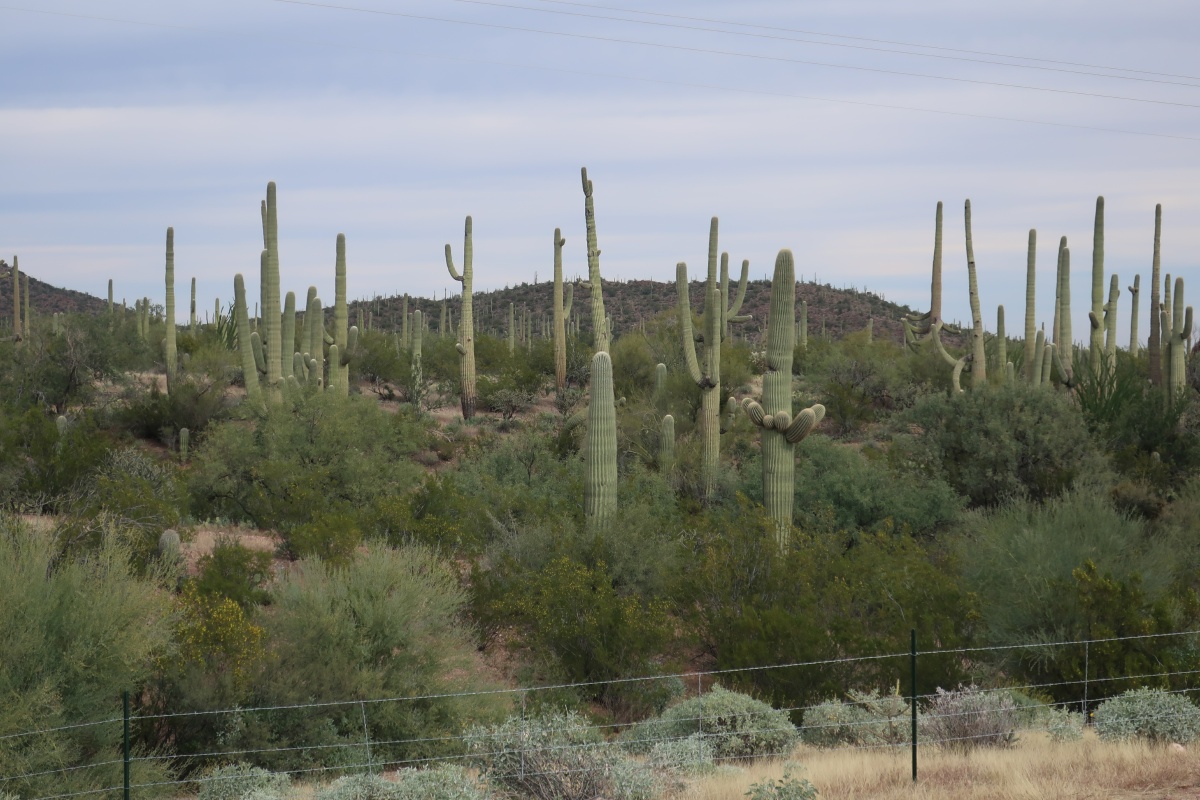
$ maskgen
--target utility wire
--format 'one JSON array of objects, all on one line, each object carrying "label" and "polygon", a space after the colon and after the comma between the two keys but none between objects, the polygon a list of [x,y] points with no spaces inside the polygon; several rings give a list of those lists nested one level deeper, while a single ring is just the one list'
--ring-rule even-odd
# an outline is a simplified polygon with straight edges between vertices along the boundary
[{"label": "utility wire", "polygon": [[1032,91],[1196,109],[1200,109],[1200,105],[1173,101],[1001,82],[835,63],[735,51],[714,49],[579,33],[469,20],[455,19],[402,12],[317,2],[313,0],[272,0],[272,2],[290,5],[468,26],[583,40],[630,45],[705,55],[715,55],[752,60],[840,69],[863,72]]},{"label": "utility wire", "polygon": [[855,36],[818,31],[740,22],[728,20],[672,14],[565,0],[535,0],[542,3],[595,9],[696,22],[700,22],[761,30],[817,36],[906,47],[913,47],[955,53],[1030,61],[1091,69],[1100,69],[1196,81],[1200,81],[1200,76],[1196,76],[1106,65],[1033,57],[1014,54],[949,47],[893,40]]},{"label": "utility wire", "polygon": [[[1159,78],[1119,75],[1062,67],[1053,67],[1035,64],[1020,64],[975,57],[916,52],[886,47],[823,41],[773,34],[731,30],[696,25],[635,19],[583,12],[559,10],[497,2],[493,0],[443,0],[450,2],[580,18],[624,22],[639,25],[681,30],[712,33],[766,40],[805,44],[934,59],[1002,66],[1007,67],[1166,85],[1200,88],[1200,84]],[[672,15],[662,15],[687,21],[693,18]],[[608,7],[571,3],[580,6],[603,9]],[[624,13],[648,13],[626,11]]]},{"label": "utility wire", "polygon": [[[437,59],[454,62],[485,65],[606,79],[613,79],[665,86],[688,88],[748,95],[833,103],[869,108],[929,114],[967,119],[1024,124],[1055,128],[1193,142],[1200,142],[1200,137],[1148,131],[976,113],[840,98],[677,80],[478,58],[326,42],[293,38],[274,37],[275,42],[339,50],[350,50],[358,53],[371,52],[389,55]],[[165,23],[0,5],[1,10],[171,30],[205,33],[244,38],[260,45],[261,37],[199,26]]]}]

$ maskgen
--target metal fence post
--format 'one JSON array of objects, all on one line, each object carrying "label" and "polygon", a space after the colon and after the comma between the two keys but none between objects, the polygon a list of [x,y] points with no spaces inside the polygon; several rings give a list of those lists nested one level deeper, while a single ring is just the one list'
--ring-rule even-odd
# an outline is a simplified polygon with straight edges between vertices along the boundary
[{"label": "metal fence post", "polygon": [[911,676],[911,762],[912,781],[916,783],[918,774],[917,729],[917,641],[915,627],[911,632],[910,660]]},{"label": "metal fence post", "polygon": [[1089,658],[1090,654],[1089,641],[1085,641],[1085,661],[1084,676],[1083,706],[1081,710],[1083,714],[1084,722],[1085,727],[1088,723],[1089,718],[1088,711],[1088,700]]},{"label": "metal fence post", "polygon": [[364,734],[364,738],[369,772],[373,775],[373,760],[371,750],[367,717],[365,709],[365,702],[360,699],[360,705]]},{"label": "metal fence post", "polygon": [[130,791],[131,787],[130,774],[131,759],[130,754],[130,718],[129,693],[126,689],[123,693],[123,794],[124,800],[130,800]]}]

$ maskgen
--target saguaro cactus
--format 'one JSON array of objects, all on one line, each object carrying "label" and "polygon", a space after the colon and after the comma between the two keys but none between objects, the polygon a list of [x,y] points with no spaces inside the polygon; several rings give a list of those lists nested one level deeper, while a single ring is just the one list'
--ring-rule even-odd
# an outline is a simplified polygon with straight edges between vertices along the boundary
[{"label": "saguaro cactus", "polygon": [[607,352],[610,344],[610,334],[604,306],[600,265],[600,250],[597,244],[592,183],[587,176],[587,170],[584,166],[581,171],[582,181],[585,198],[585,215],[587,255],[591,288],[591,307],[594,336],[594,349],[598,352]]},{"label": "saguaro cactus", "polygon": [[191,281],[190,316],[189,317],[189,327],[193,337],[198,333],[198,323],[196,301],[196,278],[192,276]]},{"label": "saguaro cactus", "polygon": [[[956,327],[945,323],[942,316],[942,252],[943,230],[943,204],[939,201],[936,206],[934,251],[932,260],[931,295],[930,310],[924,314],[909,314],[901,320],[905,330],[905,339],[910,349],[915,350],[926,342],[932,343],[936,351],[948,365],[960,370],[959,359],[954,358],[945,348],[941,341],[940,335],[943,330],[955,334],[961,332]],[[826,338],[825,318],[822,318],[821,339]]]},{"label": "saguaro cactus", "polygon": [[1131,356],[1137,356],[1139,349],[1139,341],[1138,337],[1139,319],[1140,274],[1136,274],[1133,284],[1128,289],[1132,298],[1131,306],[1130,337],[1129,350]]},{"label": "saguaro cactus", "polygon": [[1150,322],[1147,349],[1150,382],[1154,385],[1161,385],[1162,381],[1161,325],[1160,312],[1161,296],[1160,292],[1161,280],[1161,238],[1162,206],[1158,203],[1155,210],[1155,219],[1152,264],[1150,307]]},{"label": "saguaro cactus", "polygon": [[421,310],[417,309],[413,313],[413,317],[410,344],[411,382],[413,396],[409,398],[418,415],[422,412],[424,385],[422,366],[422,349],[424,321]]},{"label": "saguaro cactus", "polygon": [[14,340],[18,342],[22,341],[21,308],[20,300],[21,296],[21,290],[18,261],[18,257],[14,254],[11,273],[13,287],[12,296],[13,308],[12,327]]},{"label": "saguaro cactus", "polygon": [[748,397],[744,402],[746,413],[754,424],[762,429],[762,458],[764,505],[775,523],[780,547],[787,547],[793,520],[795,469],[795,446],[808,435],[824,416],[824,407],[818,404],[803,410],[792,419],[792,367],[795,339],[792,321],[795,311],[794,259],[791,251],[784,249],[777,256],[772,286],[766,357],[767,371],[763,379],[763,401],[762,406]]},{"label": "saguaro cactus", "polygon": [[1172,403],[1176,402],[1187,386],[1186,373],[1186,361],[1188,353],[1188,340],[1192,333],[1193,317],[1193,310],[1191,306],[1184,307],[1184,283],[1182,277],[1176,277],[1171,320],[1171,328],[1168,341],[1168,400]]},{"label": "saguaro cactus", "polygon": [[972,358],[971,371],[973,388],[986,385],[986,355],[975,259],[974,255],[971,222],[971,207],[969,198],[965,203],[964,208],[970,303],[972,314]]},{"label": "saguaro cactus", "polygon": [[250,327],[243,274],[237,273],[234,280],[235,296],[235,313],[237,328],[239,350],[247,398],[254,405],[261,405],[262,398]]},{"label": "saguaro cactus", "polygon": [[1090,336],[1089,362],[1093,374],[1098,374],[1104,359],[1104,333],[1102,328],[1104,309],[1104,198],[1099,196],[1096,202],[1093,242],[1091,302],[1091,310],[1089,314]]},{"label": "saguaro cactus", "polygon": [[[280,262],[278,242],[277,192],[275,182],[268,182],[267,195],[260,207],[263,227],[264,249],[261,261],[261,283],[260,288],[262,321],[259,332],[263,342],[264,357],[266,361],[266,377],[269,391],[274,398],[278,393],[283,376],[282,360],[284,351],[281,332],[280,287]],[[287,352],[288,360],[291,361],[291,352]],[[286,349],[290,351],[293,347],[289,344]]]},{"label": "saguaro cactus", "polygon": [[1008,363],[1007,352],[1007,339],[1005,319],[1005,311],[1003,305],[999,305],[997,309],[997,358],[998,366],[1002,373],[1006,373]]},{"label": "saguaro cactus", "polygon": [[464,420],[473,419],[477,402],[476,389],[472,294],[473,288],[473,257],[472,218],[467,216],[465,222],[463,267],[461,275],[454,266],[451,245],[447,243],[445,247],[446,265],[451,277],[462,284],[462,307],[459,328],[459,339],[456,348],[460,356],[461,381],[462,385],[461,408]]},{"label": "saguaro cactus", "polygon": [[808,305],[806,301],[801,301],[800,320],[797,333],[799,338],[799,342],[802,350],[806,352],[808,348]]},{"label": "saguaro cactus", "polygon": [[[1034,383],[1033,365],[1036,332],[1037,328],[1036,321],[1036,229],[1030,229],[1028,237],[1027,261],[1026,299],[1023,352],[1023,369],[1024,377],[1027,383]],[[1055,308],[1055,319],[1059,311]]]},{"label": "saguaro cactus", "polygon": [[174,278],[174,236],[173,227],[168,227],[166,234],[165,295],[166,327],[164,345],[165,349],[166,375],[169,392],[175,378],[177,367],[177,353]]},{"label": "saguaro cactus", "polygon": [[295,377],[303,377],[295,375],[294,365],[296,352],[296,298],[294,292],[289,291],[285,297],[284,309],[281,324],[282,360],[282,372],[284,379]]},{"label": "saguaro cactus", "polygon": [[357,326],[349,326],[349,314],[347,305],[346,276],[346,240],[344,234],[339,233],[336,240],[334,330],[329,353],[329,377],[328,388],[345,396],[349,394],[349,372],[348,365],[360,331]]},{"label": "saguaro cactus", "polygon": [[669,475],[674,471],[675,455],[675,437],[674,420],[672,415],[668,414],[661,419],[659,442],[658,466],[661,474]]},{"label": "saguaro cactus", "polygon": [[110,277],[108,280],[108,312],[111,316],[114,312],[113,289],[113,281]]},{"label": "saguaro cactus", "polygon": [[325,375],[324,344],[325,333],[324,324],[324,310],[315,286],[308,289],[307,305],[304,321],[307,339],[304,345],[307,350],[304,359],[309,383],[314,386],[323,388],[327,386]]},{"label": "saguaro cactus", "polygon": [[562,273],[562,249],[566,241],[561,235],[561,229],[555,228],[553,243],[554,250],[553,269],[553,327],[556,393],[564,392],[566,385],[566,363],[567,357],[566,321],[570,314],[573,303],[574,284],[568,284],[564,287]]},{"label": "saguaro cactus", "polygon": [[593,356],[591,366],[590,396],[587,416],[588,424],[585,458],[584,512],[587,526],[594,531],[602,530],[617,510],[617,452],[616,415],[611,360],[608,352],[600,351]]},{"label": "saguaro cactus", "polygon": [[508,351],[510,356],[514,354],[516,346],[515,308],[514,303],[510,301],[508,312]]},{"label": "saguaro cactus", "polygon": [[[701,390],[702,398],[699,425],[702,442],[702,470],[705,495],[710,496],[714,492],[719,464],[720,412],[721,389],[720,384],[720,362],[721,344],[727,313],[717,276],[718,252],[718,219],[713,217],[710,224],[707,283],[701,334],[694,335],[686,263],[680,262],[677,266],[677,279],[678,307],[683,349],[689,375]],[[728,322],[744,322],[750,317],[728,317]],[[695,347],[698,342],[703,348],[703,356],[698,358]]]}]

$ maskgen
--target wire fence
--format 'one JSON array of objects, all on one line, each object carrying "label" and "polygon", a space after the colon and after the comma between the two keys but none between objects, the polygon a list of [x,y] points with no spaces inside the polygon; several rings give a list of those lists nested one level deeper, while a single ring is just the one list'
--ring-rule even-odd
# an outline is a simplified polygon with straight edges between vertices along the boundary
[{"label": "wire fence", "polygon": [[[476,768],[491,782],[504,786],[589,772],[606,776],[621,759],[647,770],[673,774],[767,758],[785,758],[794,752],[798,740],[817,747],[912,754],[913,780],[917,780],[918,748],[957,748],[1010,743],[1017,731],[1042,730],[1062,739],[1080,736],[1089,711],[1112,684],[1161,686],[1166,694],[1187,697],[1200,690],[1200,631],[917,651],[703,671],[493,690],[143,714],[124,713],[120,716],[0,735],[0,751],[38,747],[39,738],[97,728],[90,737],[111,741],[112,758],[0,776],[0,798],[10,795],[26,800],[57,800],[75,797],[156,797],[185,794],[209,784],[240,779],[238,775],[191,773],[198,764],[243,762],[275,765],[274,773],[302,779],[331,779],[340,775],[457,766]],[[133,752],[130,743],[130,726],[205,717],[220,718],[304,713],[318,720],[336,710],[346,725],[334,741],[221,747],[195,753]],[[776,708],[754,703],[733,707],[712,700],[711,686],[722,677],[893,661],[898,682],[892,694],[853,694],[847,699]],[[974,654],[1083,647],[1084,671],[1078,679],[917,693],[920,660],[941,655],[967,659]],[[577,692],[668,681],[691,688],[691,697],[666,715],[644,723],[595,723],[575,715],[526,716],[527,705],[551,705],[556,692]],[[521,714],[513,724],[419,736],[372,736],[372,719],[431,702],[486,697],[510,697]],[[1184,643],[1186,658],[1155,671],[1131,670],[1126,674],[1089,675],[1090,653],[1093,646],[1138,640],[1160,647]],[[1125,718],[1129,724],[1157,722],[1186,711],[1160,712]],[[60,786],[58,793],[28,794],[28,787]],[[351,734],[349,719],[361,720],[361,729]],[[906,676],[908,692],[899,691]]]}]

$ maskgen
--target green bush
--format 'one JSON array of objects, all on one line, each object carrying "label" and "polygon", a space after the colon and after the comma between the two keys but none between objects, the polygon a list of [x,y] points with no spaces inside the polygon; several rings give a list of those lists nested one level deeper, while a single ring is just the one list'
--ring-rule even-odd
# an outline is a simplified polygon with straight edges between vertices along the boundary
[{"label": "green bush", "polygon": [[[31,530],[12,518],[0,516],[0,640],[3,644],[0,673],[0,734],[0,775],[20,776],[3,787],[25,798],[121,785],[120,736],[121,693],[130,690],[134,714],[141,712],[141,689],[149,681],[154,664],[169,653],[171,642],[169,598],[150,581],[135,576],[129,569],[130,551],[115,538],[101,539],[96,549],[84,555],[63,557],[54,531]],[[134,783],[170,780],[169,762],[138,759],[133,766]],[[151,755],[145,744],[135,738],[134,756]],[[116,718],[116,723],[79,725]],[[31,731],[47,731],[33,735],[19,735]]]},{"label": "green bush", "polygon": [[911,741],[910,702],[899,694],[898,689],[892,693],[881,696],[876,689],[866,693],[851,690],[848,695],[847,703],[832,699],[807,709],[804,714],[801,736],[805,743],[820,747],[859,746],[892,746]]},{"label": "green bush", "polygon": [[669,708],[659,717],[639,723],[622,734],[622,739],[626,747],[636,752],[647,752],[658,742],[674,739],[681,740],[699,732],[711,746],[716,760],[748,760],[787,756],[798,741],[798,735],[787,714],[751,697],[714,685],[710,691],[702,695],[690,698]]},{"label": "green bush", "polygon": [[252,794],[261,796],[282,798],[289,790],[292,782],[289,775],[273,773],[244,763],[240,763],[216,768],[200,779],[199,800],[243,800]]},{"label": "green bush", "polygon": [[919,432],[900,435],[903,468],[907,471],[943,476],[956,491],[965,496],[973,507],[995,507],[1013,499],[1041,500],[1056,497],[1072,488],[1081,478],[1103,472],[1103,460],[1089,436],[1082,415],[1063,394],[1019,383],[973,390],[950,396],[925,395],[900,418],[903,430],[911,431],[914,426]]},{"label": "green bush", "polygon": [[396,775],[395,781],[390,781],[374,774],[354,775],[340,778],[327,787],[317,790],[313,800],[488,800],[493,795],[469,775],[461,766],[444,765],[428,769],[402,769]]},{"label": "green bush", "polygon": [[265,587],[271,576],[272,556],[270,552],[252,550],[243,546],[233,537],[223,535],[218,537],[212,551],[201,557],[198,564],[199,573],[195,580],[196,588],[201,594],[218,595],[231,599],[244,609],[267,602],[270,596]]},{"label": "green bush", "polygon": [[1094,714],[1094,723],[1100,738],[1114,740],[1145,739],[1155,744],[1188,743],[1200,736],[1200,709],[1186,697],[1157,689],[1142,688],[1130,690],[1099,705]]},{"label": "green bush", "polygon": [[[649,767],[660,772],[694,775],[704,775],[716,771],[715,754],[711,740],[701,733],[694,733],[684,738],[668,739],[656,742],[649,749],[646,762]],[[635,743],[635,749],[642,749]]]},{"label": "green bush", "polygon": [[818,793],[817,789],[805,778],[798,777],[792,774],[792,769],[788,768],[781,779],[777,781],[766,781],[752,784],[746,795],[751,800],[816,800]]}]

